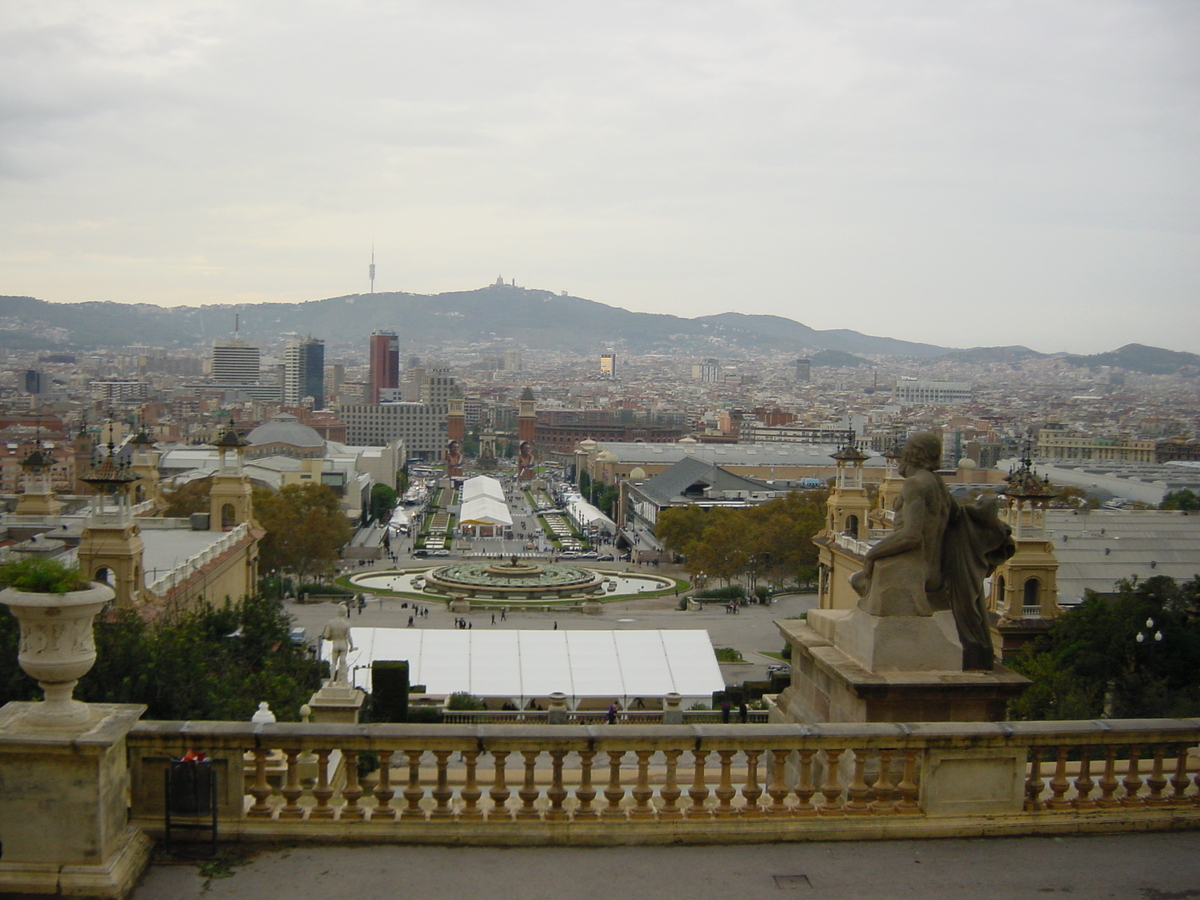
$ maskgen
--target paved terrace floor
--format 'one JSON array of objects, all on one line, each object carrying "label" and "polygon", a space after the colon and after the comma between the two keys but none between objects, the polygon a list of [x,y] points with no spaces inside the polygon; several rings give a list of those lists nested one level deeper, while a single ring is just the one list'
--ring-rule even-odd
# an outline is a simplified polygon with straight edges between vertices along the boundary
[{"label": "paved terrace floor", "polygon": [[227,867],[218,865],[219,878],[193,864],[156,864],[148,871],[132,900],[251,900],[286,897],[290,900],[385,900],[461,900],[474,897],[534,900],[619,898],[626,900],[779,900],[789,898],[876,900],[986,897],[995,900],[1054,897],[1183,900],[1200,897],[1200,837],[1194,832],[1100,836],[809,843],[690,847],[544,848],[503,849],[422,846],[322,847],[300,846],[268,849]]}]

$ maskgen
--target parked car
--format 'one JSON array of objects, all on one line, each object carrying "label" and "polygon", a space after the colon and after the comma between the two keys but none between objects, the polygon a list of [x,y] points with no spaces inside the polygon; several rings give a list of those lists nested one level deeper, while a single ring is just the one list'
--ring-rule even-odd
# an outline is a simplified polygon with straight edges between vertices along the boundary
[{"label": "parked car", "polygon": [[603,554],[596,557],[598,561],[614,561],[614,555],[610,553],[606,553],[608,554]]},{"label": "parked car", "polygon": [[290,629],[289,633],[289,637],[292,642],[298,645],[303,645],[307,643],[307,633],[305,628],[297,626]]},{"label": "parked car", "polygon": [[415,558],[427,558],[430,554],[428,550],[422,549],[418,549],[413,551],[412,556]]},{"label": "parked car", "polygon": [[439,557],[449,556],[451,551],[444,549],[441,549],[433,551],[432,555]]},{"label": "parked car", "polygon": [[586,551],[578,554],[579,558],[590,559],[599,559],[599,554],[595,551]]}]

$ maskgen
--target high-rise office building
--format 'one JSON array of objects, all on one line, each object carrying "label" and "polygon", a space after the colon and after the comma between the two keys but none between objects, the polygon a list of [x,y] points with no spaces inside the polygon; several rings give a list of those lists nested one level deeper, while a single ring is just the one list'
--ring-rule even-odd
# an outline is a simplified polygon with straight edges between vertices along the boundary
[{"label": "high-rise office building", "polygon": [[257,384],[260,378],[260,347],[241,340],[214,341],[211,354],[211,378],[215,383],[240,385]]},{"label": "high-rise office building", "polygon": [[616,356],[615,352],[609,351],[601,354],[600,359],[600,369],[602,377],[613,380],[616,380]]},{"label": "high-rise office building", "polygon": [[284,363],[284,386],[283,397],[285,404],[298,405],[307,397],[313,397],[313,409],[324,409],[325,392],[324,387],[324,341],[310,338],[289,340],[285,346]]},{"label": "high-rise office building", "polygon": [[715,358],[706,358],[702,362],[693,365],[692,370],[693,380],[702,383],[717,383],[722,377],[722,371],[720,361]]},{"label": "high-rise office building", "polygon": [[810,381],[811,373],[811,361],[807,358],[800,358],[795,361],[795,381],[798,383],[806,383]]},{"label": "high-rise office building", "polygon": [[399,387],[399,353],[398,338],[394,332],[386,331],[375,331],[370,335],[369,350],[369,402],[379,404],[382,389],[394,389]]}]

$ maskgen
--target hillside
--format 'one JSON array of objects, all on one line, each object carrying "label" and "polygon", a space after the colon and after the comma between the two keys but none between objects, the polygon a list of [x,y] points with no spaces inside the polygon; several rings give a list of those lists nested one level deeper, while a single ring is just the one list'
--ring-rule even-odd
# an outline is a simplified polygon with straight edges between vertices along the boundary
[{"label": "hillside", "polygon": [[110,303],[53,304],[27,297],[0,297],[0,347],[44,349],[82,349],[143,343],[167,347],[199,346],[232,333],[235,314],[240,318],[240,335],[247,340],[270,340],[287,331],[322,337],[331,345],[361,343],[373,329],[394,329],[405,346],[473,345],[481,348],[511,346],[591,354],[611,346],[630,353],[683,352],[726,356],[776,351],[805,355],[827,350],[874,355],[938,356],[945,348],[865,335],[846,330],[818,331],[786,318],[730,313],[693,319],[633,312],[580,298],[506,285],[493,285],[477,290],[428,295],[385,293],[347,296],[293,304],[275,303],[168,308]]}]

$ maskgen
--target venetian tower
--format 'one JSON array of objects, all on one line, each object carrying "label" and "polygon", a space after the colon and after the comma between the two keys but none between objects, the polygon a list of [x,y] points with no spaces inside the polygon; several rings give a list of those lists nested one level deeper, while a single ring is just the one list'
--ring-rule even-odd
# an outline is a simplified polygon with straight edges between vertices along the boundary
[{"label": "venetian tower", "polygon": [[536,431],[536,401],[531,389],[527,386],[522,393],[518,401],[518,442],[534,442]]},{"label": "venetian tower", "polygon": [[139,528],[132,514],[129,487],[139,477],[117,460],[111,440],[107,455],[81,478],[93,491],[92,504],[83,529],[77,554],[80,570],[90,579],[108,583],[115,592],[114,604],[119,608],[131,608],[144,601],[144,545]]}]

